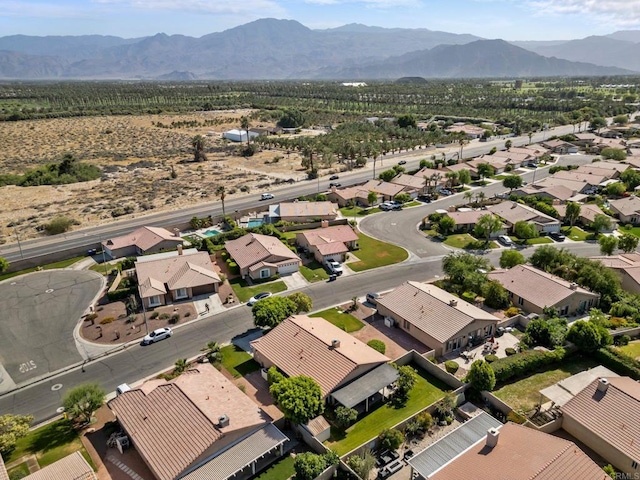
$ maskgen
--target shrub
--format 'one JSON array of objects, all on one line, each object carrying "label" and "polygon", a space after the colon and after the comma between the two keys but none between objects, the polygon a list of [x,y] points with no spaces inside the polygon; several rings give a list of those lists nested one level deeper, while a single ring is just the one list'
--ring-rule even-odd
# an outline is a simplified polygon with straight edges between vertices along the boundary
[{"label": "shrub", "polygon": [[505,352],[507,356],[511,356],[516,354],[518,352],[513,348],[509,347],[505,349]]},{"label": "shrub", "polygon": [[63,233],[69,230],[71,226],[78,223],[78,222],[68,217],[62,216],[58,216],[53,219],[48,223],[44,225],[44,229],[48,235],[54,235]]},{"label": "shrub", "polygon": [[268,369],[267,373],[267,377],[268,385],[271,386],[271,385],[279,382],[285,378],[283,374],[274,366],[272,366]]},{"label": "shrub", "polygon": [[376,339],[372,339],[366,344],[375,350],[382,354],[385,354],[386,348],[386,346],[384,342],[380,340]]},{"label": "shrub", "polygon": [[335,415],[336,423],[342,428],[346,428],[350,426],[357,419],[358,413],[356,409],[349,408],[342,406],[338,406],[335,411]]},{"label": "shrub", "polygon": [[490,365],[494,371],[497,382],[503,383],[508,380],[515,377],[520,377],[543,366],[558,362],[564,359],[566,355],[566,351],[562,348],[558,348],[553,351],[546,352],[537,350],[528,350],[495,361]]},{"label": "shrub", "polygon": [[627,326],[628,322],[625,318],[617,317],[610,317],[608,321],[608,327],[612,329],[616,329],[618,328]]},{"label": "shrub", "polygon": [[620,336],[615,338],[614,343],[618,346],[623,346],[627,345],[631,341],[631,337],[628,335],[622,335]]},{"label": "shrub", "polygon": [[396,429],[385,429],[380,433],[379,437],[382,448],[390,450],[394,450],[398,449],[400,445],[404,442],[404,434],[400,431]]},{"label": "shrub", "polygon": [[468,292],[464,291],[461,298],[469,303],[474,303],[477,296],[474,292]]},{"label": "shrub", "polygon": [[510,318],[521,313],[521,311],[518,307],[512,306],[513,307],[509,307],[504,313],[506,317]]},{"label": "shrub", "polygon": [[485,356],[485,361],[488,363],[492,363],[498,360],[499,359],[496,355],[492,354],[490,354]]},{"label": "shrub", "polygon": [[95,313],[91,313],[93,314],[90,314],[85,317],[85,321],[92,321],[94,320],[99,316]]},{"label": "shrub", "polygon": [[155,311],[152,314],[151,312],[150,319],[154,319],[158,318],[159,314],[159,312]]},{"label": "shrub", "polygon": [[170,315],[166,313],[163,313],[159,315],[159,319],[162,320],[166,320],[170,318]]},{"label": "shrub", "polygon": [[511,411],[507,416],[507,421],[508,421],[519,424],[524,424],[527,420],[527,418],[515,411]]},{"label": "shrub", "polygon": [[239,274],[240,272],[240,270],[236,262],[235,262],[230,259],[229,258],[226,262],[230,273],[233,274]]},{"label": "shrub", "polygon": [[174,324],[178,323],[180,318],[180,314],[176,313],[170,317],[169,322],[170,324]]},{"label": "shrub", "polygon": [[596,359],[606,367],[623,376],[628,376],[636,380],[640,380],[640,361],[635,360],[617,349],[610,347],[604,347],[595,352]]},{"label": "shrub", "polygon": [[447,372],[451,374],[455,374],[459,368],[459,364],[452,360],[448,360],[446,361],[445,362],[445,368]]},{"label": "shrub", "polygon": [[430,430],[434,423],[434,420],[432,416],[429,412],[423,412],[416,416],[416,421],[420,424],[420,428],[425,431],[426,431]]},{"label": "shrub", "polygon": [[137,288],[136,286],[124,289],[118,289],[107,293],[107,297],[109,301],[115,301],[125,299],[137,292]]},{"label": "shrub", "polygon": [[105,325],[113,322],[116,319],[113,317],[106,317],[99,322],[101,325]]}]

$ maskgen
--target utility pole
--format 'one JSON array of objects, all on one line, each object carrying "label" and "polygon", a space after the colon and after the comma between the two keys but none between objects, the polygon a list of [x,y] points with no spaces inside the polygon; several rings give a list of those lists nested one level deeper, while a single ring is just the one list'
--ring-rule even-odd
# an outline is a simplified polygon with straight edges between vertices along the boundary
[{"label": "utility pole", "polygon": [[17,229],[14,225],[14,231],[17,241],[18,246],[19,248],[21,259],[24,259],[23,253]]}]

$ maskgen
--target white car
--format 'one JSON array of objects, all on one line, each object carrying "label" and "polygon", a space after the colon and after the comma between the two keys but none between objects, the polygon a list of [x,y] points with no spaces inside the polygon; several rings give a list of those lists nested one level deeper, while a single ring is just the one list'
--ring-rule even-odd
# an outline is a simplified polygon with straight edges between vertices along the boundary
[{"label": "white car", "polygon": [[172,329],[168,327],[162,327],[164,328],[159,328],[151,332],[144,337],[142,343],[146,345],[157,342],[170,337],[173,335]]},{"label": "white car", "polygon": [[327,268],[330,272],[335,274],[340,275],[343,273],[343,267],[341,263],[335,260],[326,260],[325,264]]},{"label": "white car", "polygon": [[515,244],[514,243],[511,239],[511,238],[506,235],[501,235],[497,237],[498,241],[505,246],[512,246]]},{"label": "white car", "polygon": [[264,292],[254,295],[256,296],[251,297],[247,303],[248,306],[252,306],[259,301],[269,297],[273,295],[272,292]]},{"label": "white car", "polygon": [[260,200],[267,200],[274,199],[275,197],[273,194],[269,193],[262,193],[261,196]]}]

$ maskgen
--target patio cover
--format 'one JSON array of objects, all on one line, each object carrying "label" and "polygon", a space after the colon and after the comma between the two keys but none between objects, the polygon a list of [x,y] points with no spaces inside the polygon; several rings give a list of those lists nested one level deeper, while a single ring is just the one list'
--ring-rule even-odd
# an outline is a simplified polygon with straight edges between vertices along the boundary
[{"label": "patio cover", "polygon": [[332,393],[331,396],[335,401],[348,408],[352,408],[397,380],[399,375],[397,370],[389,364],[385,363],[372,370],[344,387]]},{"label": "patio cover", "polygon": [[227,449],[198,469],[182,477],[185,480],[226,480],[261,458],[277,447],[286,442],[289,438],[284,434],[274,425],[269,423],[251,435]]},{"label": "patio cover", "polygon": [[409,465],[420,475],[424,478],[428,478],[459,455],[464,452],[487,435],[487,431],[492,428],[497,428],[502,426],[501,422],[485,412],[482,412],[461,425],[413,457],[408,460]]},{"label": "patio cover", "polygon": [[618,377],[618,375],[605,367],[601,365],[579,373],[560,381],[553,385],[539,391],[541,395],[547,398],[557,405],[562,406],[566,403],[595,380],[599,378]]}]

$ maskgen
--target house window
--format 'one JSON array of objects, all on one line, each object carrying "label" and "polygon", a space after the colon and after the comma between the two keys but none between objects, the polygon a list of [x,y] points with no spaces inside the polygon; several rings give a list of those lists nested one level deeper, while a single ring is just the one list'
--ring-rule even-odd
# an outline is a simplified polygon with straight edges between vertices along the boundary
[{"label": "house window", "polygon": [[638,467],[638,462],[636,461],[632,461],[632,467],[633,469],[637,469]]},{"label": "house window", "polygon": [[507,292],[509,293],[509,298],[513,298],[514,295],[513,292],[509,291],[511,292]]},{"label": "house window", "polygon": [[260,278],[269,278],[270,276],[270,269],[261,269],[260,272]]},{"label": "house window", "polygon": [[175,297],[176,299],[180,299],[187,298],[188,296],[187,289],[185,288],[180,288],[175,290]]},{"label": "house window", "polygon": [[522,297],[518,297],[518,303],[519,305],[523,305],[524,303],[524,299]]},{"label": "house window", "polygon": [[161,305],[160,295],[156,295],[149,298],[149,306],[152,307],[158,306]]},{"label": "house window", "polygon": [[409,329],[410,331],[410,323],[406,320],[404,320],[403,323],[403,328],[408,331]]},{"label": "house window", "polygon": [[559,313],[561,316],[566,315],[568,314],[569,306],[567,305],[561,309]]}]

